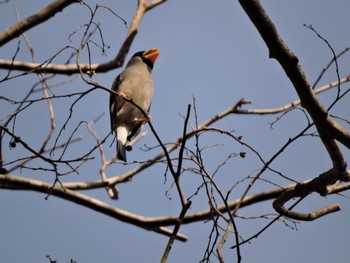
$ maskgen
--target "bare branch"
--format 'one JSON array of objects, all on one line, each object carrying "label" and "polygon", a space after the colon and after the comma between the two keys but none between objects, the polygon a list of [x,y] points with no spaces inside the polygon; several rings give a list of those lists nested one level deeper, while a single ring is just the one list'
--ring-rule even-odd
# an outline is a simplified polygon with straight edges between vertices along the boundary
[{"label": "bare branch", "polygon": [[332,61],[333,63],[334,61],[336,69],[336,74],[337,78],[339,85],[338,83],[337,99],[339,98],[340,94],[340,82],[339,67],[337,57],[338,57],[335,52],[334,50],[328,41],[323,37],[314,29],[312,25],[308,25],[304,24],[304,26],[308,28],[314,32],[319,38],[323,40],[331,51],[333,56]]},{"label": "bare branch", "polygon": [[273,206],[277,212],[283,215],[291,218],[296,220],[311,221],[323,216],[340,210],[340,206],[337,204],[324,207],[310,213],[301,213],[288,210],[284,208],[284,204],[290,200],[296,197],[305,197],[313,192],[317,192],[324,196],[335,192],[333,186],[329,191],[326,185],[334,184],[338,180],[346,182],[350,182],[350,175],[349,171],[342,172],[334,168],[332,168],[319,176],[308,182],[304,183],[298,183],[294,189],[288,190],[281,195],[273,202]]},{"label": "bare branch", "polygon": [[[126,223],[132,224],[148,230],[154,231],[162,234],[169,235],[169,231],[165,231],[154,223],[152,218],[143,217],[109,205],[103,202],[91,197],[66,189],[61,186],[56,184],[52,185],[44,182],[32,179],[10,175],[4,175],[0,174],[0,187],[5,186],[10,189],[31,190],[59,197],[64,199],[87,207],[96,211],[112,217]],[[185,241],[183,235],[182,235],[178,240]],[[160,218],[155,218],[156,223]]]},{"label": "bare branch", "polygon": [[[163,142],[160,133],[150,120],[149,125],[156,142],[152,147],[145,145],[147,151],[157,151],[153,158],[126,163],[116,162],[115,151],[108,157],[105,151],[105,145],[111,137],[111,132],[103,133],[105,125],[95,126],[103,114],[90,121],[85,120],[92,111],[86,111],[84,100],[96,92],[118,95],[115,91],[98,83],[93,77],[96,73],[107,72],[123,65],[138,32],[143,18],[147,12],[168,1],[164,0],[137,0],[137,6],[130,25],[109,7],[97,4],[93,6],[83,1],[53,0],[52,4],[22,22],[16,9],[18,23],[0,35],[0,47],[22,34],[32,59],[28,61],[19,61],[21,38],[11,60],[0,60],[0,67],[6,75],[0,83],[22,81],[21,77],[28,75],[28,80],[38,79],[20,98],[10,90],[0,97],[8,111],[0,122],[0,189],[31,191],[45,194],[47,198],[61,198],[122,222],[169,237],[163,253],[162,262],[166,262],[172,250],[175,240],[186,241],[188,237],[178,232],[183,225],[197,222],[210,221],[208,240],[202,262],[209,262],[213,256],[223,263],[227,244],[232,241],[238,263],[242,258],[242,245],[257,237],[277,221],[292,229],[296,228],[296,220],[310,221],[340,210],[340,204],[335,204],[304,212],[295,210],[296,206],[312,194],[323,196],[334,194],[350,199],[344,192],[350,188],[350,172],[347,168],[345,152],[339,143],[350,149],[350,132],[344,128],[350,123],[348,119],[337,112],[332,115],[330,110],[349,94],[350,90],[343,84],[350,82],[349,72],[341,79],[339,73],[342,69],[338,58],[347,52],[350,47],[337,54],[327,40],[310,27],[331,49],[333,58],[323,69],[314,85],[310,84],[299,64],[297,56],[286,45],[258,0],[239,1],[265,42],[271,58],[276,59],[299,95],[296,100],[277,108],[258,109],[248,108],[252,101],[241,99],[226,109],[199,124],[195,102],[193,97],[194,116],[190,118],[191,104],[187,106],[187,111],[180,123],[183,127],[182,132],[174,142]],[[79,191],[91,189],[106,190],[111,198],[118,199],[117,184],[130,182],[133,177],[146,175],[145,169],[157,165],[162,166],[166,185],[169,171],[172,177],[169,188],[178,195],[178,202],[181,206],[180,213],[173,215],[159,215],[150,217],[119,208],[118,201],[106,202]],[[300,129],[294,127],[281,135],[286,136],[282,145],[270,144],[272,148],[260,150],[259,145],[254,145],[237,135],[228,121],[219,124],[230,125],[228,130],[213,125],[236,114],[257,115],[282,113],[276,119],[286,118],[293,109],[300,110],[307,121]],[[24,32],[49,19],[69,5],[78,1],[89,16],[73,33],[67,32],[68,39],[72,44],[62,48],[43,62],[35,59],[38,51],[33,48]],[[306,181],[303,174],[288,174],[287,167],[275,162],[302,138],[310,139],[311,136],[326,148],[332,167],[312,175]],[[116,53],[107,62],[95,63],[95,53],[96,49],[104,55],[109,47],[100,22],[95,20],[100,9],[122,20],[126,26],[124,40]],[[32,134],[21,131],[23,123],[34,115],[44,116],[41,128],[48,128],[47,134],[36,138],[28,137]],[[240,226],[241,220],[247,219],[269,220],[268,224],[254,231],[254,235],[247,239]],[[56,74],[73,75],[83,81],[86,87],[64,87],[54,92],[50,83],[58,78],[60,87],[68,77],[63,78]],[[273,204],[269,212],[248,216],[237,215],[242,208],[267,201]],[[81,166],[87,162],[91,165],[97,164],[93,173],[79,176],[84,181],[74,182],[65,177],[65,183],[61,182],[61,178],[71,173],[82,173]],[[322,105],[317,95],[338,86],[338,94],[327,108]],[[335,64],[337,80],[321,87],[317,86],[325,72]],[[84,138],[78,134],[82,130],[91,134],[81,145],[70,145]],[[272,188],[253,192],[258,183]],[[66,51],[68,55],[62,64],[54,64]],[[122,98],[139,109],[146,118],[146,113],[130,99]],[[47,175],[49,179],[40,181],[32,178],[42,174]],[[129,144],[134,144],[145,135],[141,134]],[[23,176],[14,176],[13,171],[23,171]],[[107,174],[111,166],[117,174]],[[189,210],[193,202],[200,200],[196,205]],[[245,158],[246,163],[234,165]],[[164,194],[171,199],[168,188]],[[190,181],[198,185],[184,185]],[[44,111],[36,115],[38,109]],[[193,189],[190,193],[186,193],[187,189]],[[292,183],[281,187],[286,182]],[[278,213],[273,214],[273,207]],[[80,109],[85,110],[81,116]]]},{"label": "bare branch", "polygon": [[302,69],[298,63],[298,59],[295,54],[290,51],[279,35],[274,25],[263,8],[258,0],[250,1],[239,0],[240,3],[254,24],[269,49],[270,54],[270,58],[274,58],[279,62],[292,83],[298,94],[301,101],[301,105],[307,110],[314,122],[320,135],[321,139],[324,138],[323,142],[331,157],[333,154],[331,148],[336,147],[332,141],[334,138],[349,148],[350,148],[350,133],[334,121],[328,114],[327,110],[320,103],[310,85]]},{"label": "bare branch", "polygon": [[[107,183],[111,185],[117,184],[119,183],[128,182],[134,175],[138,174],[142,171],[153,165],[158,161],[165,157],[165,152],[169,153],[169,154],[179,147],[182,143],[183,139],[183,136],[181,136],[172,144],[166,148],[166,150],[154,157],[152,159],[136,168],[130,170],[125,174],[109,178]],[[241,105],[249,102],[243,99],[241,99],[235,104],[231,106],[222,112],[207,120],[202,123],[198,126],[198,131],[199,131],[228,116],[237,110]],[[74,190],[77,189],[81,190],[86,189],[86,190],[105,186],[106,182],[97,181],[95,182],[86,182],[82,183],[78,182],[64,183],[64,187]],[[191,138],[196,134],[196,130],[187,133],[186,138],[187,140]],[[114,92],[107,89],[105,90],[110,92]]]},{"label": "bare branch", "polygon": [[[100,169],[100,173],[102,181],[108,180],[105,171],[108,166],[116,160],[115,156],[110,160],[107,161],[105,155],[101,141],[97,133],[93,130],[93,125],[105,114],[103,114],[99,116],[94,120],[89,122],[87,126],[89,131],[96,141],[98,146],[101,158],[102,163]],[[106,186],[106,189],[109,196],[113,199],[118,199],[119,197],[118,190],[116,186]]]},{"label": "bare branch", "polygon": [[161,4],[167,1],[168,0],[154,0],[150,2],[147,2],[147,0],[142,0],[138,2],[141,3],[145,6],[146,10],[147,11],[148,11]]},{"label": "bare branch", "polygon": [[[19,61],[12,61],[4,60],[0,59],[0,68],[6,69],[17,70],[28,72],[40,72],[60,74],[70,75],[75,74],[82,72],[91,74],[91,72],[96,73],[100,73],[107,72],[113,69],[118,68],[122,66],[129,51],[132,43],[136,35],[141,22],[145,13],[155,7],[161,4],[166,1],[155,1],[148,3],[145,1],[139,1],[138,7],[134,17],[131,23],[125,39],[116,57],[112,60],[104,63],[98,64],[78,64],[80,65],[72,64],[63,65],[40,63],[31,63]],[[70,4],[73,2],[69,0],[56,0],[56,2],[66,2]]]},{"label": "bare branch", "polygon": [[[317,98],[302,69],[298,63],[298,59],[295,54],[291,52],[279,35],[274,25],[263,8],[258,0],[250,1],[239,0],[240,3],[255,26],[268,47],[270,54],[270,58],[275,58],[280,64],[296,90],[300,99],[302,105],[309,113],[317,129],[319,135],[333,163],[333,168],[323,174],[322,179],[316,178],[312,181],[318,183],[312,187],[302,187],[303,191],[300,191],[300,187],[285,193],[274,202],[274,207],[278,212],[295,219],[306,220],[312,220],[331,212],[337,211],[339,206],[333,206],[322,209],[306,215],[294,213],[283,208],[283,204],[289,200],[294,196],[305,196],[314,191],[324,193],[327,186],[335,182],[339,177],[345,181],[349,181],[345,174],[347,165],[336,141],[337,140],[350,149],[350,133],[337,123],[333,119]],[[340,80],[338,75],[338,88],[340,84]]]},{"label": "bare branch", "polygon": [[11,27],[5,30],[4,32],[0,33],[0,46],[2,46],[8,42],[19,36],[26,31],[46,21],[65,8],[71,4],[80,2],[80,0],[55,0],[50,4],[33,15],[23,20]]},{"label": "bare branch", "polygon": [[[150,218],[136,215],[114,207],[95,199],[68,189],[63,186],[54,186],[51,195],[71,201],[127,223],[134,224],[143,228],[158,231],[160,226],[166,226],[178,224],[178,216],[171,216]],[[4,175],[0,174],[0,188],[16,190],[31,190],[47,194],[52,185],[44,182],[12,175]],[[282,187],[244,197],[243,200],[239,199],[228,202],[226,203],[231,211],[235,209],[239,203],[241,208],[268,200],[274,199],[282,194],[295,188],[297,184],[289,184]],[[183,224],[187,224],[212,219],[212,209],[208,209],[188,214],[185,216],[182,222]],[[330,188],[329,194],[336,194],[350,188],[350,184]],[[227,212],[227,206],[223,204],[217,206],[216,209],[222,213]],[[350,175],[350,170],[346,172]]]},{"label": "bare branch", "polygon": [[174,228],[173,232],[170,238],[169,239],[168,243],[162,257],[161,262],[161,263],[165,263],[166,262],[171,250],[173,244],[177,236],[177,234],[179,230],[183,220],[187,212],[191,205],[191,204],[190,200],[189,202],[186,202],[184,206],[183,206],[177,223]]},{"label": "bare branch", "polygon": [[[258,114],[260,115],[275,114],[287,111],[301,104],[300,98],[296,100],[283,106],[274,108],[266,109],[243,109],[237,108],[237,110],[233,113],[238,114],[254,114],[252,115]],[[346,83],[350,81],[350,75],[348,75],[340,79],[340,81],[335,81],[314,90],[315,94],[319,94],[328,90],[332,88],[337,87],[341,84],[342,84]]]}]

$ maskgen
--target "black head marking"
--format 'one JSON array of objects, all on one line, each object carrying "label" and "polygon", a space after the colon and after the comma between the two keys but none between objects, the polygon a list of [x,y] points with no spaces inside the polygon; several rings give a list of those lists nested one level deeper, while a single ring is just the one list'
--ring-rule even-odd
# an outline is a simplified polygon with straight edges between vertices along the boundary
[{"label": "black head marking", "polygon": [[140,51],[136,53],[132,56],[135,57],[140,57],[145,64],[151,69],[153,69],[153,64],[154,66],[153,62],[143,56],[143,54],[147,51]]}]

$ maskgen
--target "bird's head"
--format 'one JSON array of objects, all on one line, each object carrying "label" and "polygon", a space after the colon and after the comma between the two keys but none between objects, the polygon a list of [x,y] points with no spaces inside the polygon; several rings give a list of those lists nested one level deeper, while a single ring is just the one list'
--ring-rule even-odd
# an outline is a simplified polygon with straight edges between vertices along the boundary
[{"label": "bird's head", "polygon": [[138,52],[133,55],[132,59],[140,59],[151,69],[153,69],[153,66],[156,60],[160,53],[159,54],[158,48],[154,48],[146,51],[142,51]]}]

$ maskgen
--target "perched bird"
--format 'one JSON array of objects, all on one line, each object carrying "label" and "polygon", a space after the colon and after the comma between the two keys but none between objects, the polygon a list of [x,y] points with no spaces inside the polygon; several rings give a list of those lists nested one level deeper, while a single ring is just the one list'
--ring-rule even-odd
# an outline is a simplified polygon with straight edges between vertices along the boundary
[{"label": "perched bird", "polygon": [[110,113],[111,127],[117,138],[117,158],[126,162],[126,146],[141,130],[144,123],[148,121],[149,116],[146,117],[136,106],[124,99],[129,99],[141,108],[144,112],[148,114],[150,109],[154,86],[151,73],[153,68],[153,65],[159,55],[158,49],[154,48],[147,51],[142,51],[135,53],[126,66],[123,72],[120,73],[115,80],[112,86],[112,90],[118,93],[120,96],[111,93],[110,98]]}]

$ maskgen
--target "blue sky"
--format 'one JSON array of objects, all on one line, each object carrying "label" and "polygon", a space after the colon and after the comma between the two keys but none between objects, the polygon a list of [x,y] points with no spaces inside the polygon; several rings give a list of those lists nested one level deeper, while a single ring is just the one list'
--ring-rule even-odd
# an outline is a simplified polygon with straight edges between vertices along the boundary
[{"label": "blue sky", "polygon": [[[180,136],[187,107],[195,97],[199,123],[235,104],[241,97],[254,101],[245,108],[272,108],[284,105],[296,99],[296,92],[277,62],[268,58],[268,49],[237,1],[180,0],[169,1],[146,14],[127,59],[136,51],[159,47],[160,54],[153,71],[155,90],[151,112],[152,122],[164,142],[172,142]],[[53,197],[46,201],[41,193],[0,190],[0,201],[2,233],[0,237],[0,262],[48,262],[44,255],[49,255],[60,263],[67,262],[72,258],[78,262],[159,262],[167,242],[167,238],[118,221],[75,204]],[[311,196],[297,208],[301,211],[312,211],[327,204],[341,203],[342,211],[311,222],[298,222],[296,231],[278,221],[257,239],[241,247],[243,262],[288,262],[348,262],[350,253],[347,248],[350,205],[347,198],[339,196],[321,197],[315,194]],[[348,12],[350,5],[348,1],[261,1],[284,41],[297,56],[310,82],[313,83],[323,68],[332,57],[331,51],[315,34],[302,24],[310,24],[329,41],[337,54],[348,46],[350,33]],[[128,183],[120,185],[120,201],[111,201],[103,190],[86,192],[92,196],[123,209],[146,216],[177,215],[180,211],[180,202],[169,174],[164,184],[164,166],[160,165],[145,171]],[[297,110],[291,112],[270,128],[270,123],[276,119],[276,115],[260,116],[232,115],[214,125],[220,129],[233,130],[267,160],[291,137],[295,136],[306,124],[305,115]],[[69,40],[68,36],[89,19],[89,11],[77,3],[47,22],[27,32],[38,62],[45,61],[67,45],[77,46],[82,36],[78,33]],[[273,163],[273,168],[296,180],[306,180],[314,177],[331,167],[331,163],[317,136],[300,139]],[[218,135],[202,136],[202,145],[225,144],[205,151],[207,169],[212,172],[230,152],[248,151],[246,159],[232,159],[218,174],[218,183],[225,191],[237,181],[256,172],[263,164],[245,148]],[[108,95],[105,91],[97,91],[83,99],[75,109],[73,118],[62,138],[67,138],[80,120],[89,121],[104,113],[103,117],[94,127],[101,138],[109,132]],[[197,262],[202,259],[208,240],[211,222],[184,225],[180,231],[190,237],[186,243],[175,243],[168,262]],[[32,142],[34,149],[50,129],[45,102],[32,107],[17,120],[16,130],[21,138]],[[101,23],[104,40],[110,48],[104,56],[96,47],[92,49],[94,62],[104,62],[113,59],[127,31],[123,23],[103,8],[95,19]],[[33,1],[11,1],[0,6],[0,31],[4,30],[16,21],[12,6],[16,5],[23,19],[49,3],[37,0]],[[0,84],[0,95],[19,99],[38,79],[34,76],[28,76]],[[141,148],[158,145],[150,132],[128,155],[129,160],[145,160],[159,153],[159,147],[145,153]],[[61,181],[99,180],[99,157],[80,168],[80,174],[63,177]],[[136,1],[106,1],[98,2],[107,6],[130,23],[136,7]],[[259,231],[268,221],[263,219],[236,219],[242,238],[247,238]],[[239,211],[240,216],[255,216],[274,212],[270,200]],[[80,153],[95,143],[83,126],[77,133],[84,136],[84,141],[73,146],[68,153],[69,157]],[[54,101],[57,125],[62,125],[67,118],[69,101]],[[56,94],[86,90],[88,86],[77,77],[73,82],[55,89]],[[200,179],[189,173],[182,179],[185,193],[189,196],[196,190]],[[96,75],[93,79],[108,88],[122,68]],[[345,97],[331,113],[349,119],[349,97]],[[23,170],[13,174],[53,182],[55,176]],[[0,49],[0,59],[11,59],[17,46],[17,39]],[[228,249],[234,242],[232,234],[223,250],[227,262],[236,262],[236,252]],[[109,177],[120,174],[135,166],[115,164],[106,171]],[[29,154],[20,147],[10,150],[5,146],[5,157],[9,160]],[[207,200],[200,195],[194,199],[190,212],[207,208]],[[349,73],[349,54],[339,60],[340,78]],[[31,57],[22,39],[17,60],[30,61]],[[334,66],[325,75],[318,86],[336,81]],[[289,182],[271,173],[265,173],[262,178],[282,185]],[[274,189],[271,184],[259,182],[252,188],[251,193]],[[319,96],[327,108],[336,95],[333,90]],[[1,120],[14,108],[0,100]],[[112,137],[103,145],[109,159],[114,154],[115,146],[109,147]],[[246,184],[241,184],[231,195],[232,199],[239,198]],[[67,51],[56,58],[54,63],[63,63],[71,52]],[[349,151],[343,147],[344,156],[349,160]],[[170,189],[171,200],[164,194]],[[59,76],[52,84],[64,79]],[[94,6],[96,1],[85,1]],[[0,72],[1,79],[6,72]],[[195,123],[192,112],[191,122]],[[93,39],[99,41],[97,34]],[[150,131],[146,124],[144,130]]]}]

